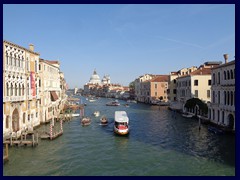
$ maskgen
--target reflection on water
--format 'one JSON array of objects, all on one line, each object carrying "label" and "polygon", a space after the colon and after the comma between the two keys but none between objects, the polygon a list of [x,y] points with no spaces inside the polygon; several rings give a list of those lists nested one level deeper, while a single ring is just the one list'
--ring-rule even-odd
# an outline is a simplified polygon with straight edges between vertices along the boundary
[{"label": "reflection on water", "polygon": [[[71,122],[63,124],[64,133],[61,137],[53,141],[39,141],[39,146],[35,148],[24,147],[18,148],[10,148],[9,152],[10,160],[4,167],[3,175],[167,175],[235,175],[235,137],[226,135],[222,136],[209,133],[207,127],[203,126],[199,132],[198,127],[198,121],[191,119],[186,119],[177,114],[173,116],[172,112],[163,107],[151,106],[143,104],[130,104],[130,107],[121,106],[115,107],[104,106],[109,99],[102,98],[97,101],[92,103],[87,102],[83,98],[83,103],[87,103],[85,114],[92,117],[92,122],[90,126],[84,127],[80,126],[80,118],[75,118]],[[130,133],[127,137],[116,136],[113,131],[114,112],[118,110],[123,110],[127,112],[130,120]],[[101,115],[106,115],[110,123],[106,126],[99,125]],[[100,117],[93,117],[93,111],[100,111]],[[39,130],[47,129],[49,126],[41,126]],[[120,101],[121,105],[126,102]]]}]

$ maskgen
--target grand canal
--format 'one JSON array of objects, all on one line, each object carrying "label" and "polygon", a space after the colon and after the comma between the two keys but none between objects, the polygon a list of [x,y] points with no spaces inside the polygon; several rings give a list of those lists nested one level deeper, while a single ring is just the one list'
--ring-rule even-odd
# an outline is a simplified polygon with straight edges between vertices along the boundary
[{"label": "grand canal", "polygon": [[[216,135],[209,132],[204,124],[199,132],[198,127],[198,121],[193,119],[186,119],[164,107],[151,106],[143,104],[130,104],[130,107],[123,106],[124,101],[119,101],[122,106],[114,107],[110,107],[105,105],[110,99],[101,98],[96,101],[91,103],[82,98],[87,104],[85,108],[85,115],[92,116],[92,122],[90,126],[84,127],[81,126],[79,116],[68,123],[63,124],[64,134],[60,137],[53,141],[44,140],[40,140],[38,146],[34,148],[28,147],[14,147],[9,149],[9,157],[10,161],[3,166],[3,175],[59,175],[82,176],[91,175],[95,176],[108,175],[114,176],[125,175],[138,175],[136,176],[153,175],[175,176],[184,175],[235,175],[235,137],[231,135]],[[115,110],[123,110],[127,112],[130,120],[130,134],[126,137],[122,137],[114,135],[113,130],[113,119]],[[105,115],[109,118],[110,122],[107,127],[99,125],[99,121],[100,117],[96,118],[91,115],[96,110],[100,111],[101,115]],[[39,131],[43,130],[50,125],[39,127]]]}]

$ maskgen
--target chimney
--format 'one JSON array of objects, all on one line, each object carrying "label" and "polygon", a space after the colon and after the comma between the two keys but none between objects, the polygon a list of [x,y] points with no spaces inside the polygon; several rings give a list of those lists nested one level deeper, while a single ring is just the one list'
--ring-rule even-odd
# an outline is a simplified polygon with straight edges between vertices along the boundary
[{"label": "chimney", "polygon": [[228,59],[229,55],[227,54],[222,55],[224,56],[225,62],[226,63],[228,63]]},{"label": "chimney", "polygon": [[33,44],[29,44],[29,49],[30,51],[34,51],[34,45]]}]

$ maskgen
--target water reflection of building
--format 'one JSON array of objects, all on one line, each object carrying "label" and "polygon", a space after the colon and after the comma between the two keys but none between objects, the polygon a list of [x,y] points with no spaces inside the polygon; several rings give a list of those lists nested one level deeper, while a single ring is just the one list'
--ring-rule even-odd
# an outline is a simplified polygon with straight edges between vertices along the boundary
[{"label": "water reflection of building", "polygon": [[212,92],[211,103],[209,107],[209,112],[208,116],[211,121],[217,124],[220,124],[224,126],[227,126],[231,129],[235,130],[235,60],[230,62],[228,62],[228,56],[226,53],[224,56],[225,60],[225,64],[223,64],[219,66],[212,69],[212,86],[211,88]]}]

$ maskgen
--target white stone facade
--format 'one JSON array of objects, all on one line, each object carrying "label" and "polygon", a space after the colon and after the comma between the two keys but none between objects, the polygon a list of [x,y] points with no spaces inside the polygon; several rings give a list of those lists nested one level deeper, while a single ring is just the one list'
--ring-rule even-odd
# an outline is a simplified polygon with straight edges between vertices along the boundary
[{"label": "white stone facade", "polygon": [[211,103],[209,107],[209,111],[208,115],[210,120],[215,123],[218,124],[229,127],[230,129],[235,130],[235,60],[228,63],[226,63],[216,68],[212,68],[212,85],[211,89],[212,93]]}]

